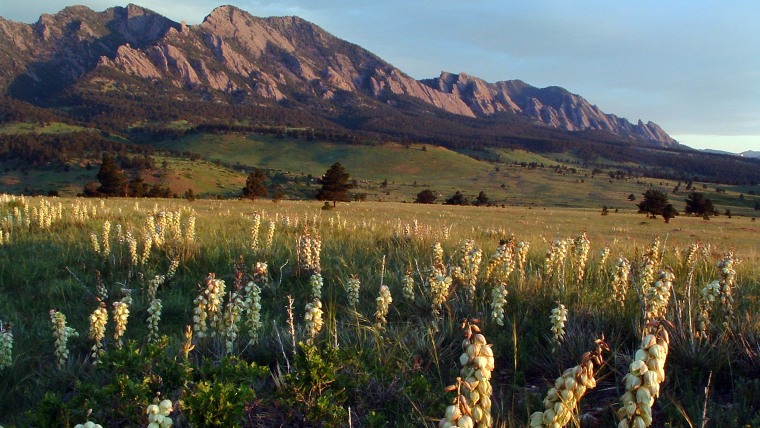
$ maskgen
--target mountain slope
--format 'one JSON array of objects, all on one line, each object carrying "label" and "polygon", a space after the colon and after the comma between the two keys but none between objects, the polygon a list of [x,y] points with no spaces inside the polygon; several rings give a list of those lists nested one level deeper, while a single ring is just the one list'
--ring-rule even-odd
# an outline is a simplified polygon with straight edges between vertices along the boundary
[{"label": "mountain slope", "polygon": [[296,17],[259,18],[232,6],[219,6],[199,25],[189,26],[174,22],[145,8],[130,5],[96,12],[82,6],[69,7],[54,15],[44,15],[31,26],[0,19],[0,87],[10,95],[40,104],[72,103],[80,94],[93,93],[127,96],[156,93],[171,100],[196,100],[257,105],[263,102],[276,102],[289,107],[307,110],[323,117],[336,117],[348,104],[367,112],[385,105],[411,112],[437,114],[444,112],[467,118],[484,119],[512,116],[523,118],[522,130],[534,126],[571,132],[600,131],[615,139],[649,143],[663,147],[672,147],[677,143],[655,124],[639,122],[635,125],[625,119],[606,114],[581,97],[558,87],[538,89],[519,81],[490,83],[465,74],[442,73],[437,79],[417,81],[363,48],[335,37],[315,25]]}]

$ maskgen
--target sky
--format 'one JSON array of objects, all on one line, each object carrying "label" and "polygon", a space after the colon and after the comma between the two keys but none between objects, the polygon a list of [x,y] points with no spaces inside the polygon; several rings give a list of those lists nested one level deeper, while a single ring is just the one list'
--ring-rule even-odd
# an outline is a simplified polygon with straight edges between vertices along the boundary
[{"label": "sky", "polygon": [[[653,121],[681,143],[696,148],[709,148],[734,152],[749,150],[760,151],[760,24],[760,0],[640,0],[636,1],[580,0],[390,0],[372,1],[350,0],[221,0],[226,3],[204,0],[132,0],[136,3],[175,20],[198,25],[217,5],[232,4],[258,17],[296,15],[316,24],[336,36],[362,46],[417,79],[436,77],[442,71],[471,74],[490,82],[519,79],[537,87],[560,86],[587,99],[606,112],[635,121]],[[99,11],[119,4],[106,0],[38,0],[23,2],[0,0],[0,16],[17,21],[35,22],[41,13],[55,13],[67,5],[82,4]]]}]

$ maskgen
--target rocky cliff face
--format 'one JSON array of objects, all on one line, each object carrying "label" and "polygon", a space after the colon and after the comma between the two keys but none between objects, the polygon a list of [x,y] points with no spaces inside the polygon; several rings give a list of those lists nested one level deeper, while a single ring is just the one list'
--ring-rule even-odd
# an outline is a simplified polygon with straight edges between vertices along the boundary
[{"label": "rocky cliff face", "polygon": [[361,47],[336,38],[315,25],[296,17],[258,18],[232,6],[217,7],[200,25],[190,26],[172,21],[144,8],[129,5],[96,12],[81,6],[69,7],[54,15],[42,15],[36,24],[27,25],[0,19],[0,86],[13,95],[40,101],[73,84],[92,88],[113,87],[119,75],[136,77],[147,85],[160,81],[187,93],[220,94],[234,94],[243,99],[265,98],[278,101],[293,98],[308,104],[309,100],[328,103],[339,93],[384,100],[394,97],[409,97],[450,113],[471,117],[482,117],[500,113],[524,115],[539,125],[571,131],[600,130],[621,136],[668,145],[676,142],[652,122],[632,124],[625,119],[604,113],[581,97],[558,87],[538,89],[519,81],[490,83],[466,74],[443,73],[436,79],[417,81]]}]

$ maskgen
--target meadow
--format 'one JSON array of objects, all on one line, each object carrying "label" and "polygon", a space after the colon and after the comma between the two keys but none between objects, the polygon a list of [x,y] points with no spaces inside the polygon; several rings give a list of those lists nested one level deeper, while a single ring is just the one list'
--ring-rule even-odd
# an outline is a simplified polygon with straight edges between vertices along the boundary
[{"label": "meadow", "polygon": [[339,203],[336,209],[323,211],[321,202],[291,201],[86,199],[1,196],[0,210],[0,426],[72,427],[90,421],[106,427],[149,426],[484,426],[507,427],[546,426],[760,426],[760,246],[760,227],[746,217],[704,219],[681,216],[667,224],[627,210],[602,216],[598,208],[472,207],[370,202]]}]

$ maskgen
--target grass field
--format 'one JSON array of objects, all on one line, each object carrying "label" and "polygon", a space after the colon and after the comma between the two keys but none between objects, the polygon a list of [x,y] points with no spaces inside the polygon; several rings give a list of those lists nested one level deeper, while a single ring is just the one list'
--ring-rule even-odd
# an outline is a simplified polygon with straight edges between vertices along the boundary
[{"label": "grass field", "polygon": [[[88,419],[108,427],[148,425],[146,407],[158,397],[172,400],[173,426],[348,426],[430,426],[437,424],[458,394],[443,388],[455,383],[462,369],[462,318],[476,318],[493,352],[493,370],[480,373],[492,392],[485,401],[463,392],[469,405],[458,410],[470,417],[488,410],[494,427],[528,427],[532,413],[542,411],[551,385],[603,336],[610,349],[602,353],[605,364],[594,368],[595,387],[573,395],[581,400],[571,407],[567,426],[618,424],[616,413],[626,399],[626,376],[646,329],[666,328],[670,337],[662,385],[651,409],[654,426],[760,426],[760,323],[755,315],[760,307],[760,256],[755,223],[740,217],[710,219],[678,217],[669,224],[626,210],[601,217],[597,208],[469,207],[369,202],[339,203],[337,209],[325,211],[317,201],[246,201],[29,198],[2,196],[0,203],[0,321],[12,323],[13,346],[9,361],[0,347],[0,425],[71,427]],[[108,314],[100,362],[95,364],[89,318],[102,301]],[[611,284],[619,256],[631,261],[630,278],[619,302]],[[57,309],[80,335],[56,343],[49,310]],[[550,313],[561,302],[568,310],[562,341],[552,339]],[[704,304],[702,289],[713,280],[728,284],[711,307]],[[123,304],[130,309],[124,336],[117,336],[112,309]],[[387,286],[392,298],[387,313],[378,315],[381,285]],[[347,290],[353,274],[360,282],[357,302],[352,304]],[[667,304],[657,313],[657,287],[669,287]],[[155,329],[148,326],[156,296],[162,305]],[[503,306],[494,306],[493,294],[502,287],[507,293]],[[674,279],[657,282],[657,271],[671,269]],[[403,279],[409,269],[415,286],[406,290]],[[225,282],[226,292],[213,294],[219,284],[208,273]],[[523,262],[516,250],[526,243],[530,246]],[[716,265],[731,259],[730,275]],[[705,319],[709,322],[700,338],[697,325]],[[267,262],[267,275],[257,269],[257,262]],[[432,248],[437,242],[444,252],[439,259]],[[479,359],[463,360],[482,371]],[[317,271],[323,280],[321,287],[313,286]],[[483,260],[466,258],[480,249]],[[731,308],[721,303],[731,290]],[[692,259],[687,259],[690,245],[697,244]],[[645,325],[643,318],[668,321]],[[493,314],[503,310],[502,326]],[[568,245],[566,258],[559,257],[563,245]],[[175,274],[170,275],[172,261],[178,262]],[[658,250],[647,253],[656,238]],[[449,290],[439,288],[450,277]]]}]

